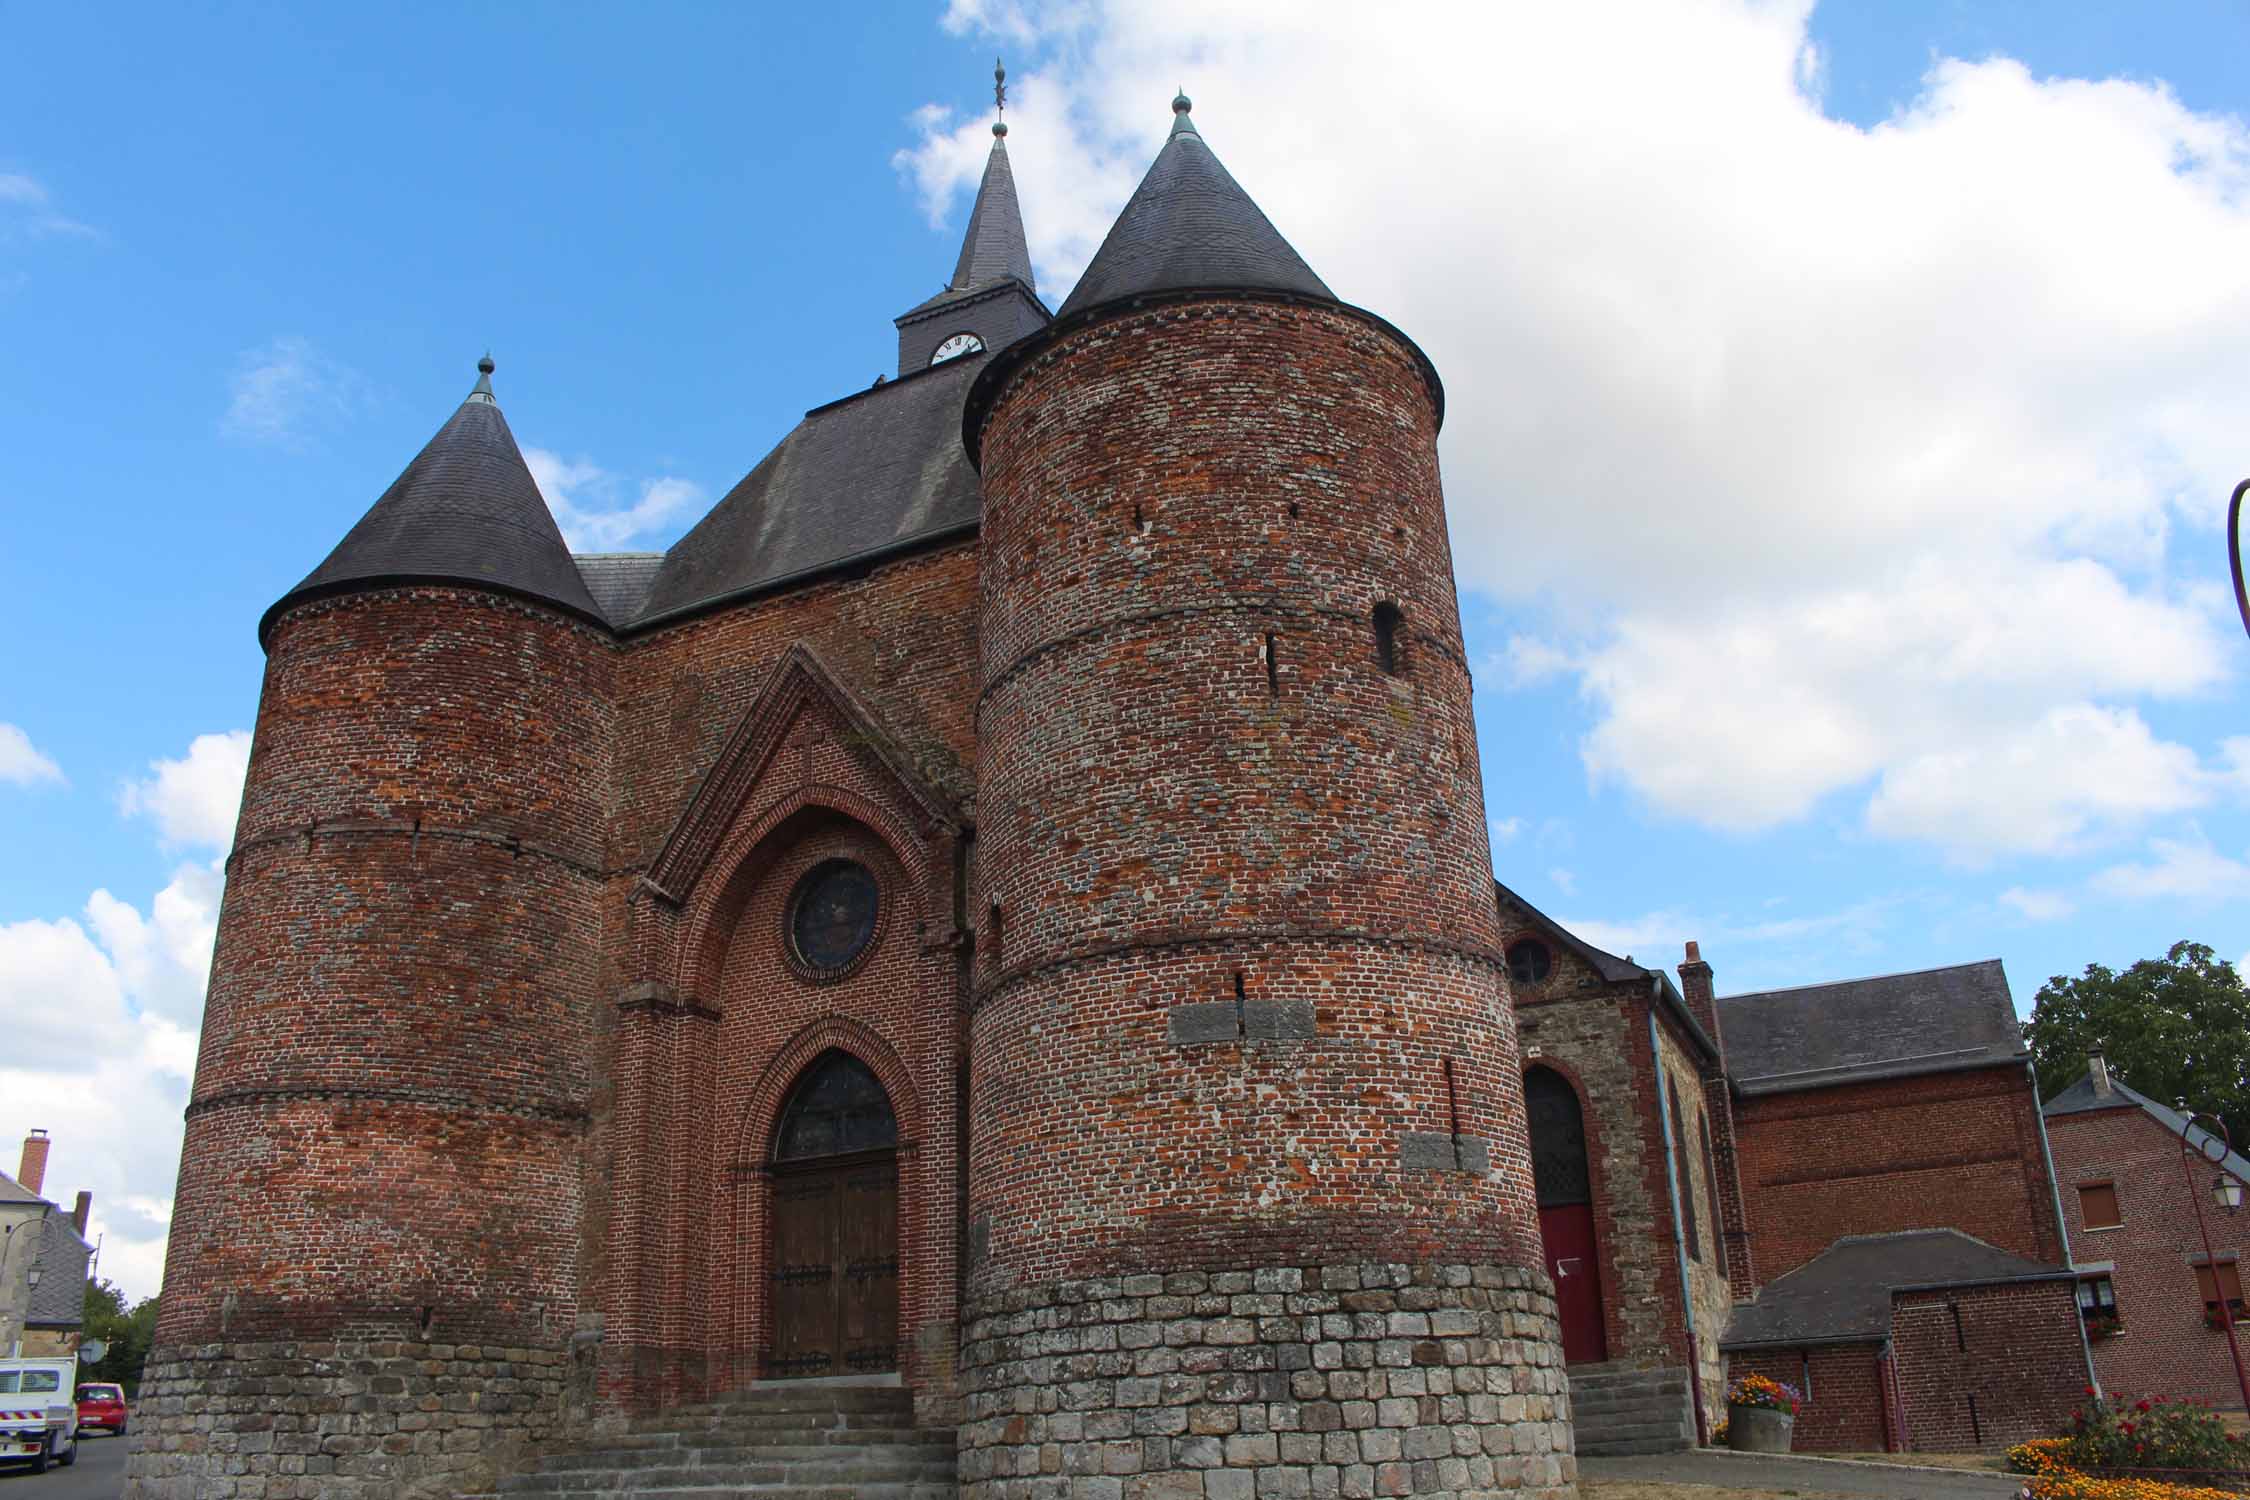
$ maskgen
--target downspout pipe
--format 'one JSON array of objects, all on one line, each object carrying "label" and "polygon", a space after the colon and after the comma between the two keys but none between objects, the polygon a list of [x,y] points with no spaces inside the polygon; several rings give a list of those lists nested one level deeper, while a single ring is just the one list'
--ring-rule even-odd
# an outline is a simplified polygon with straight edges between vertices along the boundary
[{"label": "downspout pipe", "polygon": [[1675,1128],[1670,1109],[1656,1011],[1663,977],[1653,975],[1648,1019],[1653,1081],[1663,1134],[1666,1191],[1671,1207],[1672,1228],[1687,1343],[1689,1383],[1698,1447],[1709,1445],[1707,1418],[1700,1385],[1700,1365],[1689,1261],[1685,1244],[1676,1156]]},{"label": "downspout pipe", "polygon": [[[2037,1122],[2043,1162],[2049,1181],[2063,1265],[2076,1269],[2068,1237],[2068,1232],[2045,1119],[2043,1104],[2040,1100],[2035,1062],[2027,1060],[2025,1065]],[[2102,1388],[2092,1356],[2084,1318],[2078,1319],[2082,1355],[2089,1389],[2100,1395]]]}]

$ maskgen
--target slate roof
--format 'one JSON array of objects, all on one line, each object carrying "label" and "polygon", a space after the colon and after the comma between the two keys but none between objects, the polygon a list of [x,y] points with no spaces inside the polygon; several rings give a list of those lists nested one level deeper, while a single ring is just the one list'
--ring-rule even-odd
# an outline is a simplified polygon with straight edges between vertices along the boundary
[{"label": "slate roof", "polygon": [[31,1192],[10,1176],[4,1172],[0,1172],[0,1203],[36,1203],[45,1201],[37,1194]]},{"label": "slate roof", "polygon": [[1953,1229],[1927,1229],[1880,1235],[1844,1237],[1805,1265],[1770,1282],[1752,1302],[1735,1304],[1720,1346],[1729,1351],[1763,1345],[1804,1345],[1882,1340],[1890,1334],[1891,1298],[1896,1291],[2029,1280],[2072,1279],[2070,1269],[2038,1263],[1999,1249]]},{"label": "slate roof", "polygon": [[1012,276],[1033,291],[1037,289],[1011,166],[1003,137],[995,136],[950,287],[960,291]]},{"label": "slate roof", "polygon": [[665,554],[658,552],[574,554],[572,559],[604,620],[615,626],[631,620],[639,611],[663,563]]},{"label": "slate roof", "polygon": [[[51,1328],[76,1327],[82,1325],[87,1276],[92,1249],[74,1230],[69,1216],[54,1211],[44,1218],[44,1236],[36,1262],[42,1273],[38,1286],[32,1288],[25,1316],[26,1323]],[[35,1228],[18,1232],[40,1233]]]},{"label": "slate roof", "polygon": [[1773,991],[1719,997],[1717,1003],[1728,1054],[1728,1070],[1742,1095],[1770,1094],[1874,1079],[1999,1065],[2028,1059],[2001,962],[1991,961]]},{"label": "slate roof", "polygon": [[1176,101],[1173,132],[1057,315],[1060,321],[1092,307],[1138,295],[1198,289],[1252,289],[1296,293],[1331,301],[1338,300],[1216,158],[1189,119],[1184,98]]},{"label": "slate roof", "polygon": [[[2111,1072],[2111,1096],[2105,1099],[2095,1094],[2090,1070],[2042,1106],[2043,1114],[2052,1117],[2123,1108],[2138,1108],[2162,1127],[2176,1139],[2189,1122],[2182,1112],[2128,1087]],[[2220,1139],[2196,1126],[2188,1139],[2215,1165],[2223,1165],[2230,1174],[2250,1185],[2250,1160],[2238,1153],[2226,1150]]]},{"label": "slate roof", "polygon": [[579,571],[491,393],[489,379],[481,377],[475,390],[318,568],[267,611],[258,628],[261,642],[282,610],[309,597],[393,582],[458,582],[491,587],[558,606],[594,621],[603,618]]},{"label": "slate roof", "polygon": [[975,526],[981,507],[979,482],[959,439],[964,396],[985,356],[968,355],[813,410],[667,554],[634,624],[644,625],[743,593],[785,583],[836,565],[875,556]]}]

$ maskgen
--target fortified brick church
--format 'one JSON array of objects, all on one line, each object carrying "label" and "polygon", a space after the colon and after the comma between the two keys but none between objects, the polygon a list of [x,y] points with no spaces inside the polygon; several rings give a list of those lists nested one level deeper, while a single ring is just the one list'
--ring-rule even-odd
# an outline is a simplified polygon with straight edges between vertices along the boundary
[{"label": "fortified brick church", "polygon": [[667,554],[570,554],[482,374],[468,398],[323,563],[263,615],[266,677],[217,941],[156,1339],[127,1465],[129,1496],[384,1496],[622,1484],[738,1481],[742,1494],[966,1495],[982,1500],[1271,1500],[1575,1492],[1575,1453],[1683,1446],[1710,1429],[1729,1364],[1809,1385],[1801,1447],[2004,1441],[2054,1417],[2086,1379],[2085,1350],[2037,1104],[1997,964],[1720,1001],[1694,945],[1674,978],[1585,944],[1494,882],[1438,466],[1439,375],[1406,334],[1333,294],[1219,163],[1179,97],[1165,145],[1070,296],[1052,313],[1037,294],[1001,123],[950,284],[897,318],[898,376],[814,409]]}]

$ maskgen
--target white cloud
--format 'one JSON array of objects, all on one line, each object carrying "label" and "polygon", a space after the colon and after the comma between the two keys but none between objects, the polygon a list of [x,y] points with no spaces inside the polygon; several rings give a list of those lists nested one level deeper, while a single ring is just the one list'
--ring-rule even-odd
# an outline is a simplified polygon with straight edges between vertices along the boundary
[{"label": "white cloud", "polygon": [[1525,821],[1520,815],[1504,818],[1493,818],[1488,821],[1489,838],[1495,846],[1513,843],[1521,834],[1525,826]]},{"label": "white cloud", "polygon": [[2029,922],[2054,922],[2071,915],[2076,911],[2076,903],[2064,892],[2015,886],[2004,890],[1999,897],[2000,902],[2014,910]]},{"label": "white cloud", "polygon": [[49,190],[35,178],[23,173],[0,172],[0,237],[17,228],[36,236],[61,235],[99,239],[100,231],[55,210]]},{"label": "white cloud", "polygon": [[0,782],[28,786],[43,782],[62,782],[64,778],[59,765],[50,757],[37,750],[24,730],[12,723],[0,722]]},{"label": "white cloud", "polygon": [[1573,872],[1564,867],[1553,867],[1548,872],[1548,878],[1551,884],[1567,896],[1575,893],[1576,885],[1576,878]]},{"label": "white cloud", "polygon": [[1659,969],[1680,962],[1688,940],[1698,940],[1706,960],[1729,971],[1721,992],[1744,992],[1764,986],[1803,983],[1807,977],[1834,978],[1840,958],[1849,958],[1869,972],[1880,962],[1883,933],[1891,917],[1906,903],[1906,897],[1888,896],[1854,903],[1836,910],[1805,915],[1744,919],[1722,912],[1695,912],[1682,908],[1665,908],[1622,919],[1571,917],[1558,919],[1567,930],[1598,947]]},{"label": "white cloud", "polygon": [[246,442],[283,447],[301,446],[314,432],[342,420],[365,401],[365,384],[356,372],[323,354],[303,337],[284,336],[242,354],[229,384],[229,405],[219,424],[224,434]]},{"label": "white cloud", "polygon": [[[2037,78],[2009,59],[1934,62],[1911,106],[1870,129],[1826,117],[1806,4],[1425,5],[1398,26],[1368,28],[1361,6],[1252,0],[1115,0],[1059,6],[962,0],[947,24],[1047,50],[1011,77],[1010,150],[1045,291],[1066,293],[1162,140],[1172,86],[1186,85],[1203,135],[1329,284],[1419,338],[1448,383],[1446,466],[1454,555],[1462,584],[1552,624],[1509,649],[1509,680],[1575,673],[1594,715],[1588,769],[1668,813],[1739,830],[1805,817],[1828,797],[1858,798],[1879,837],[1935,841],[1957,860],[2074,846],[2216,793],[2211,774],[2135,716],[2143,704],[2210,692],[2227,681],[2224,618],[2202,583],[2212,498],[2233,483],[2250,378],[2232,331],[2250,325],[2250,131],[2236,118],[2196,114],[2158,84]],[[934,216],[959,213],[990,145],[983,114],[923,113],[900,166]],[[1955,828],[1940,819],[1933,756],[1950,757],[1954,803],[2008,809]],[[2025,788],[2009,784],[2042,738],[2060,761]],[[2123,758],[2139,779],[2112,798],[2094,784]]]},{"label": "white cloud", "polygon": [[1926,752],[1888,767],[1866,812],[1869,828],[1885,836],[1918,839],[1941,846],[1963,863],[1980,863],[1996,852],[2063,854],[2083,846],[2091,834],[2134,825],[2154,815],[2198,806],[2206,794],[2196,756],[2184,746],[2157,741],[2136,712],[2075,704],[2051,710],[2033,725],[2009,729],[1984,740]]},{"label": "white cloud", "polygon": [[[81,1187],[95,1193],[92,1229],[104,1237],[101,1271],[136,1298],[158,1291],[189,1086],[223,886],[223,859],[182,863],[144,909],[98,888],[75,915],[0,924],[0,1033],[11,1041],[0,1053],[0,1140],[17,1139],[33,1125],[51,1130],[55,1143],[47,1195],[66,1204]],[[230,837],[248,752],[248,733],[198,735],[183,758],[153,761],[154,776],[127,789],[125,811],[149,813],[169,843],[223,848]]]},{"label": "white cloud", "polygon": [[167,844],[225,849],[231,845],[253,738],[247,729],[196,736],[184,758],[150,762],[151,777],[126,784],[120,794],[120,809],[128,815],[144,814],[155,820]]},{"label": "white cloud", "polygon": [[2165,900],[2201,906],[2250,897],[2250,865],[2220,853],[2197,831],[2182,839],[2151,838],[2148,845],[2151,860],[2122,863],[2101,870],[2088,882],[2093,892],[2116,900],[2138,902]]},{"label": "white cloud", "polygon": [[630,542],[668,540],[683,519],[699,514],[707,497],[704,490],[692,481],[670,476],[640,480],[636,499],[627,500],[628,482],[587,459],[567,460],[549,450],[533,447],[524,449],[524,459],[571,549],[579,552],[619,550]]}]

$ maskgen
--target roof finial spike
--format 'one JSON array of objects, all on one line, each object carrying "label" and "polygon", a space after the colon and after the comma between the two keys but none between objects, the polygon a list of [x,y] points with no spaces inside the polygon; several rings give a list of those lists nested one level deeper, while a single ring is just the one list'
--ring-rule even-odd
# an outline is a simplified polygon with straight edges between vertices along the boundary
[{"label": "roof finial spike", "polygon": [[497,367],[488,348],[477,364],[479,378],[467,400],[483,404],[497,405],[490,377]]},{"label": "roof finial spike", "polygon": [[1176,93],[1171,105],[1175,118],[1171,133],[1175,135],[1182,134],[1199,134],[1190,117],[1192,102],[1185,93],[1183,85]]},{"label": "roof finial spike", "polygon": [[995,82],[994,91],[998,117],[992,127],[992,132],[996,138],[1004,138],[1009,131],[1004,118],[1006,102],[1006,74],[1002,59],[996,58],[994,73]]}]

